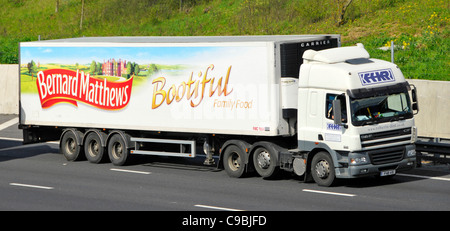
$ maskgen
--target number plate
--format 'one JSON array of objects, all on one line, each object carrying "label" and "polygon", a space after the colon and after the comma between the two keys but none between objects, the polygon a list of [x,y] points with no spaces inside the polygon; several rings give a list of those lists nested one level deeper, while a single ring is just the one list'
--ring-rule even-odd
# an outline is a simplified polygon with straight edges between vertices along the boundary
[{"label": "number plate", "polygon": [[382,171],[380,172],[380,176],[384,176],[395,175],[396,174],[396,170],[385,170],[387,171]]}]

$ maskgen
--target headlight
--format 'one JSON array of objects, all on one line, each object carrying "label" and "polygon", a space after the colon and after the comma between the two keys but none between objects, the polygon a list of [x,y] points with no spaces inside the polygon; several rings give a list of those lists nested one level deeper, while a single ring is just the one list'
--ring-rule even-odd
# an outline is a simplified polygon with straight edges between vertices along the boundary
[{"label": "headlight", "polygon": [[350,164],[353,165],[358,165],[367,164],[368,162],[368,158],[364,157],[359,157],[355,158],[351,158],[350,160]]}]

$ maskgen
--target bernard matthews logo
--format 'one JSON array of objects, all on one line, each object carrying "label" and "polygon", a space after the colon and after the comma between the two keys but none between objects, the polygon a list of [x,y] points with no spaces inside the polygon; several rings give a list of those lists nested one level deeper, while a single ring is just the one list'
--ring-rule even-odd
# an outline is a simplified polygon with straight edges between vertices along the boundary
[{"label": "bernard matthews logo", "polygon": [[364,72],[359,72],[358,75],[363,86],[377,84],[396,81],[395,80],[395,78],[391,69],[381,69],[383,70],[379,70]]}]

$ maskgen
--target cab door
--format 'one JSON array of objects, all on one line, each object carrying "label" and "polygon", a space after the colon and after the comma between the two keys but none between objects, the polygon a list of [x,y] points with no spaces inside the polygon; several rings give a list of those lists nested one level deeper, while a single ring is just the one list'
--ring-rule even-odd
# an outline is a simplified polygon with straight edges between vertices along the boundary
[{"label": "cab door", "polygon": [[309,151],[315,148],[315,143],[319,141],[319,138],[322,131],[323,123],[324,117],[323,119],[324,104],[322,99],[324,98],[323,94],[323,90],[319,89],[300,89],[299,93],[298,126],[298,135],[299,149],[306,151]]},{"label": "cab door", "polygon": [[[324,114],[322,115],[324,119],[322,126],[322,142],[325,142],[331,149],[336,150],[342,150],[343,146],[342,143],[343,139],[343,135],[345,131],[345,127],[348,121],[347,114],[347,102],[345,94],[341,94],[340,92],[328,92],[324,94]],[[334,112],[333,101],[339,100],[340,104],[341,123],[339,124],[335,123],[334,117],[335,111]]]}]

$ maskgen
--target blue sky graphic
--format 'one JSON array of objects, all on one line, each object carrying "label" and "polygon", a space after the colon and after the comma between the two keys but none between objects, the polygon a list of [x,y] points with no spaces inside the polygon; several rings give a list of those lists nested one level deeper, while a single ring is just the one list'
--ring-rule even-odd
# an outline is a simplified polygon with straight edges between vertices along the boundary
[{"label": "blue sky graphic", "polygon": [[42,64],[52,63],[63,64],[73,64],[88,65],[94,60],[97,62],[102,62],[111,59],[119,60],[120,59],[141,64],[148,64],[152,63],[159,64],[189,64],[189,60],[193,61],[198,57],[202,56],[204,59],[206,54],[215,54],[220,47],[73,47],[49,46],[47,47],[21,47],[20,56],[21,54],[21,64],[25,64],[33,60]]}]

